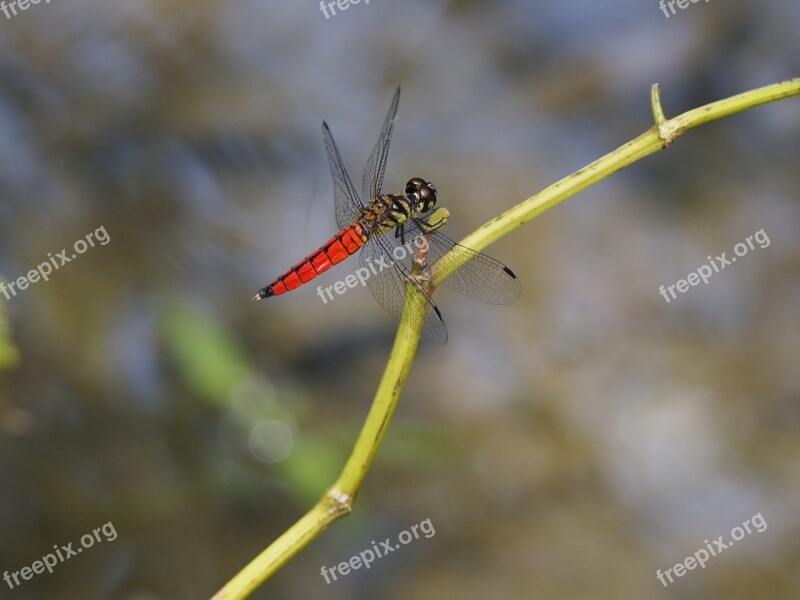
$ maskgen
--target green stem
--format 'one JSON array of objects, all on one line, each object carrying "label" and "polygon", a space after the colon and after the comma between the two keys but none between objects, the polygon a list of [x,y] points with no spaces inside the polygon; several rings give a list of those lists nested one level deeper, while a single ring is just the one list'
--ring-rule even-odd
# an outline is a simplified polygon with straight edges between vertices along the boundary
[{"label": "green stem", "polygon": [[[589,186],[638,160],[665,148],[686,130],[740,111],[800,93],[800,77],[756,89],[691,110],[665,121],[657,83],[651,87],[651,103],[656,124],[641,135],[572,174],[557,182],[486,223],[461,240],[460,244],[478,251],[522,225],[537,215]],[[434,285],[438,284],[449,276],[463,263],[458,261],[464,255],[453,255],[449,261],[440,260],[434,267]]]},{"label": "green stem", "polygon": [[[325,529],[332,522],[350,513],[357,493],[385,433],[408,375],[419,340],[419,332],[401,324],[398,329],[389,359],[364,425],[359,435],[354,448],[339,477],[312,509],[255,558],[220,590],[211,600],[237,600],[245,598],[300,550]],[[420,299],[413,301],[410,296],[420,293],[409,284],[404,310],[409,311]]]},{"label": "green stem", "polygon": [[[408,375],[419,340],[419,333],[400,324],[388,362],[371,407],[351,455],[338,479],[311,510],[285,532],[222,588],[211,600],[239,600],[245,598],[265,580],[334,521],[350,513],[356,495],[381,442]],[[671,119],[666,119],[661,104],[658,84],[652,85],[650,96],[655,125],[633,140],[552,185],[483,225],[462,240],[460,244],[479,251],[554,205],[632,163],[667,146],[687,129],[740,111],[800,93],[800,77],[790,80],[756,89],[691,110]],[[455,271],[461,263],[440,260],[432,266],[434,287]],[[408,285],[404,311],[422,300],[413,296],[417,291]]]}]

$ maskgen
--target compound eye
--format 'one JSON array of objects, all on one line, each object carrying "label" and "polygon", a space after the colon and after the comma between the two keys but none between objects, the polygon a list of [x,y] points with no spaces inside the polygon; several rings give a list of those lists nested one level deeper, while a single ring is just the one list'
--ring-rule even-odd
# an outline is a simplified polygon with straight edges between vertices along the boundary
[{"label": "compound eye", "polygon": [[423,212],[428,212],[432,210],[436,203],[436,193],[434,188],[427,184],[420,189],[419,195],[421,208]]},{"label": "compound eye", "polygon": [[431,206],[436,203],[436,194],[430,187],[426,186],[420,189],[420,197],[422,201],[426,207]]},{"label": "compound eye", "polygon": [[405,190],[407,194],[413,194],[417,192],[421,188],[426,185],[426,182],[420,178],[416,177],[411,179],[407,182]]}]

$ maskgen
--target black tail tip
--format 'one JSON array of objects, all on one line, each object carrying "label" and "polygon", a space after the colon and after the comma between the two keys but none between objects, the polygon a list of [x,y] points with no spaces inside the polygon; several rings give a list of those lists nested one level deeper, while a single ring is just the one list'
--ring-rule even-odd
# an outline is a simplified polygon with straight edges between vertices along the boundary
[{"label": "black tail tip", "polygon": [[271,288],[263,288],[257,292],[251,299],[255,301],[270,297],[274,295],[272,292]]}]

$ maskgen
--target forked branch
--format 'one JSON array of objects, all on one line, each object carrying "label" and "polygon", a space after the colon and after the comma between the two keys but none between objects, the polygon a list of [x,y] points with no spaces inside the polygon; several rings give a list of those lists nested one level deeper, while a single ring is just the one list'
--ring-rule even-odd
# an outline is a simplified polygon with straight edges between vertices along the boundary
[{"label": "forked branch", "polygon": [[[211,600],[239,600],[246,597],[301,549],[317,536],[332,522],[350,513],[356,495],[380,444],[407,378],[419,340],[419,334],[411,328],[400,324],[388,362],[365,422],[345,467],[337,480],[310,511],[294,524],[223,587]],[[459,244],[479,251],[554,205],[640,159],[666,147],[686,130],[752,107],[800,94],[800,77],[756,89],[702,106],[670,119],[665,117],[661,104],[659,84],[652,85],[650,95],[654,125],[641,135],[524,201],[483,225],[463,239]],[[453,273],[461,264],[445,256],[432,266],[434,288]],[[420,293],[413,286],[407,285],[405,310],[421,299],[413,296]]]}]

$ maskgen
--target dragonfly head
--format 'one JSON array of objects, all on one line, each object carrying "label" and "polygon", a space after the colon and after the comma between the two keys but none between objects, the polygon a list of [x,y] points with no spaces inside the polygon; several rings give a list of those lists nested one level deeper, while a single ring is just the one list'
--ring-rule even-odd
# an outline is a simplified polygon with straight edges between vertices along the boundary
[{"label": "dragonfly head", "polygon": [[415,202],[415,208],[417,212],[426,213],[430,212],[436,204],[436,190],[434,186],[431,182],[426,182],[423,178],[416,177],[409,180],[406,185],[405,190],[406,194],[413,197]]}]

